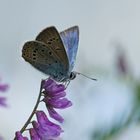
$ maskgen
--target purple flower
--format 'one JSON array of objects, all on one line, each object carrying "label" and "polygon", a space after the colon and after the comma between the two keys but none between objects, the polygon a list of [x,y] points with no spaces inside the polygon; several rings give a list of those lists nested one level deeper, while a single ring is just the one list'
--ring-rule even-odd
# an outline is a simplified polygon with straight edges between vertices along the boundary
[{"label": "purple flower", "polygon": [[47,107],[49,114],[51,118],[55,118],[55,120],[59,121],[61,124],[64,120],[63,117],[56,112],[53,108],[54,107],[50,108],[52,107]]},{"label": "purple flower", "polygon": [[62,123],[64,120],[54,109],[54,108],[59,109],[63,109],[71,106],[72,105],[71,100],[70,102],[67,98],[63,98],[66,96],[65,90],[65,86],[62,84],[57,84],[54,80],[50,79],[46,80],[44,80],[42,84],[44,85],[42,86],[44,90],[44,98],[43,100],[46,104],[46,106],[48,110],[50,117],[51,117],[58,121]]},{"label": "purple flower", "polygon": [[22,132],[17,131],[15,134],[16,138],[15,136],[16,140],[28,140],[28,138],[27,137],[23,137],[21,133]]},{"label": "purple flower", "polygon": [[6,84],[0,84],[0,90],[1,92],[5,92],[8,88],[8,85]]},{"label": "purple flower", "polygon": [[[43,111],[38,111],[36,112],[37,120],[39,122],[34,121],[32,122],[34,130],[36,131],[41,140],[50,140],[59,136],[62,131],[63,133],[63,131],[59,125],[55,124],[50,121],[49,121],[47,117]],[[35,139],[33,140],[37,140],[39,139]]]},{"label": "purple flower", "polygon": [[0,135],[0,140],[4,140],[3,139]]},{"label": "purple flower", "polygon": [[[0,92],[4,92],[8,89],[8,85],[6,84],[0,84]],[[6,103],[6,98],[4,97],[0,97],[0,106],[7,106]]]},{"label": "purple flower", "polygon": [[40,140],[40,139],[35,129],[33,128],[32,127],[29,131],[31,139],[32,140]]},{"label": "purple flower", "polygon": [[[58,84],[54,81],[51,79],[47,79],[49,80],[43,80],[41,84],[41,88],[36,105],[31,115],[26,123],[23,131],[28,130],[29,130],[30,138],[32,140],[54,140],[58,139],[60,135],[63,131],[60,125],[54,123],[50,121],[49,120],[45,113],[42,111],[37,111],[37,108],[39,104],[41,101],[45,102],[45,104],[48,110],[50,117],[51,117],[60,122],[62,122],[64,121],[63,117],[58,114],[55,110],[56,109],[64,109],[71,106],[72,105],[71,101],[64,97],[66,96],[65,87],[63,84]],[[16,136],[15,139],[18,140],[27,140],[27,138],[22,136],[22,135],[20,132],[16,132]],[[30,128],[26,129],[28,126],[31,121],[32,123],[33,128]],[[37,120],[32,120],[32,118],[35,114],[36,116]],[[42,93],[44,98],[42,99],[41,100],[42,95],[41,97]]]},{"label": "purple flower", "polygon": [[6,98],[4,97],[0,97],[0,106],[2,106],[6,107],[7,106],[6,102]]},{"label": "purple flower", "polygon": [[130,74],[129,63],[128,63],[126,55],[124,50],[121,44],[119,42],[115,45],[117,45],[116,52],[116,69],[119,75],[122,76],[128,76]]},{"label": "purple flower", "polygon": [[[5,92],[7,90],[8,86],[7,84],[0,84],[0,92]],[[6,98],[4,97],[0,97],[0,106],[2,106],[6,107],[7,106],[6,103]],[[2,137],[0,135],[0,140],[2,140]]]}]

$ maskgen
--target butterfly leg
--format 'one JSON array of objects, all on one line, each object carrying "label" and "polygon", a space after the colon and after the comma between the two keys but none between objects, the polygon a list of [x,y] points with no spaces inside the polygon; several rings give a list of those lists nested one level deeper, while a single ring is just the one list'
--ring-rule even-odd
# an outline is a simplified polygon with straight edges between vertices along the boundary
[{"label": "butterfly leg", "polygon": [[64,82],[65,88],[66,89],[70,83],[70,80],[66,80],[68,81]]}]

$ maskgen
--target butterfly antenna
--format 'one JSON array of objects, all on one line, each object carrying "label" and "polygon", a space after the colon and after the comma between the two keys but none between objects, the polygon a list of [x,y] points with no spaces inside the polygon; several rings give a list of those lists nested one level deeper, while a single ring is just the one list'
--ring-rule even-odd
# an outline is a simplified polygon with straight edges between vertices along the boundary
[{"label": "butterfly antenna", "polygon": [[92,80],[97,81],[97,79],[93,78],[90,77],[81,73],[77,72],[75,72],[76,74],[81,75],[87,78]]}]

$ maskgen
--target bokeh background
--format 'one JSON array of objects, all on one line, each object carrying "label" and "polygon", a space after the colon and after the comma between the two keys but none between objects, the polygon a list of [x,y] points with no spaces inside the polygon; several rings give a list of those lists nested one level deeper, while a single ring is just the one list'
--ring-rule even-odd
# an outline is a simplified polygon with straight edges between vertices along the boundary
[{"label": "bokeh background", "polygon": [[78,25],[80,29],[80,39],[76,62],[74,70],[98,79],[97,82],[87,79],[81,76],[77,76],[77,78],[71,82],[67,89],[67,94],[74,104],[71,108],[61,111],[65,119],[65,123],[63,125],[64,132],[61,136],[61,140],[132,140],[140,138],[140,126],[139,122],[140,118],[140,100],[139,102],[140,86],[139,80],[140,72],[140,65],[139,61],[140,55],[140,0],[82,0],[57,0],[42,0],[38,1],[32,0],[12,0],[14,1],[5,0],[0,2],[0,76],[4,82],[9,84],[10,88],[6,94],[8,107],[8,108],[0,108],[0,134],[7,140],[13,139],[15,131],[19,130],[27,119],[35,104],[38,94],[41,79],[47,78],[48,77],[38,71],[25,62],[21,56],[22,47],[25,41],[33,40],[40,31],[45,28],[52,25],[56,26],[59,31],[61,31],[71,26]]}]

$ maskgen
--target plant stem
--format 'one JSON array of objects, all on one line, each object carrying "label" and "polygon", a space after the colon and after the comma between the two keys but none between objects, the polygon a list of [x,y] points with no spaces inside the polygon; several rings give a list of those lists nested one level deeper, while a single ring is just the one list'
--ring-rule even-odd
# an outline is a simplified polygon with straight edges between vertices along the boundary
[{"label": "plant stem", "polygon": [[[41,82],[40,88],[39,95],[37,99],[37,101],[31,114],[26,122],[20,131],[22,134],[24,132],[28,125],[31,121],[31,120],[35,113],[37,109],[40,102],[40,100],[42,93],[42,83],[43,79]],[[16,138],[13,139],[16,140]]]}]

